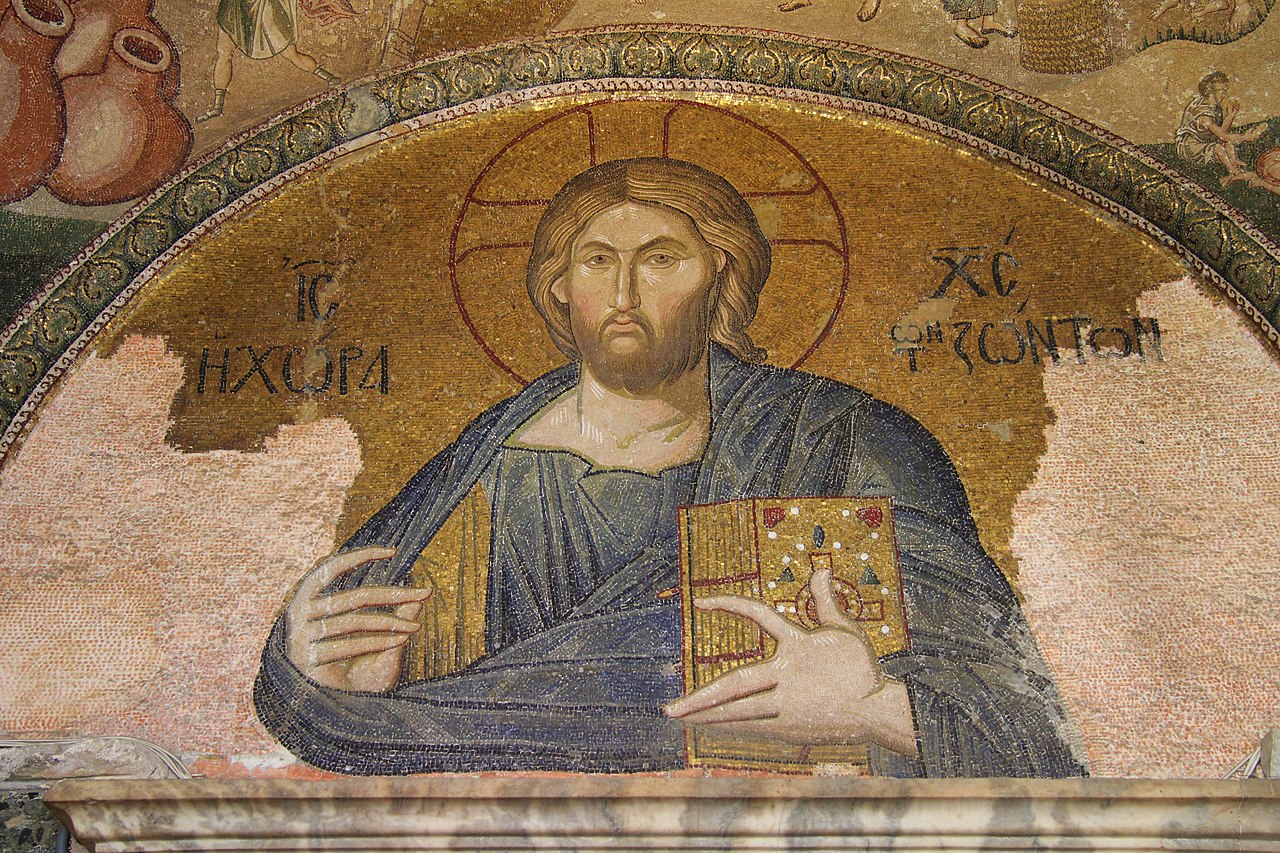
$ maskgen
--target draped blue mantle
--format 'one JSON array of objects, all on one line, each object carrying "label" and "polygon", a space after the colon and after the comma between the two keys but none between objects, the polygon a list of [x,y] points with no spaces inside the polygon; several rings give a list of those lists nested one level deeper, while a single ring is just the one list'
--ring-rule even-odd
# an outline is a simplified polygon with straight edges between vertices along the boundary
[{"label": "draped blue mantle", "polygon": [[[1063,733],[1067,729],[1059,698],[1008,583],[981,546],[963,487],[945,452],[931,434],[905,413],[850,386],[806,373],[746,364],[714,344],[710,355],[712,430],[693,485],[694,503],[770,496],[892,495],[912,648],[881,660],[887,675],[906,682],[916,726],[919,756],[908,758],[871,746],[872,771],[896,776],[1062,776],[1083,774]],[[660,707],[681,692],[679,601],[656,596],[676,583],[678,561],[674,537],[656,534],[653,541],[603,576],[566,609],[517,634],[487,629],[488,654],[465,669],[443,678],[408,682],[383,695],[329,689],[307,679],[286,657],[282,620],[269,636],[253,694],[260,719],[285,747],[313,765],[343,773],[384,774],[497,769],[635,771],[678,768],[684,761],[682,730]],[[396,557],[368,565],[345,578],[343,586],[405,583],[415,560],[454,509],[489,470],[516,429],[577,383],[577,366],[567,365],[540,378],[476,418],[342,547],[395,547]],[[489,622],[496,626],[511,617],[495,584],[502,575],[492,571]],[[523,572],[552,571],[557,566],[524,565]]]}]

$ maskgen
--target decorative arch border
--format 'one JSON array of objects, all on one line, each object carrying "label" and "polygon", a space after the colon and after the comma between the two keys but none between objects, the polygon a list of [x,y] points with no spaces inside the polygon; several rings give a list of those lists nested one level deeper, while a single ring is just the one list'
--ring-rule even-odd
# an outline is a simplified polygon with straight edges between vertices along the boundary
[{"label": "decorative arch border", "polygon": [[535,100],[578,94],[735,94],[771,97],[891,118],[959,142],[1057,183],[1159,241],[1231,297],[1271,343],[1280,345],[1280,249],[1235,210],[1124,140],[1029,96],[929,62],[832,41],[731,28],[629,26],[580,31],[449,54],[352,84],[338,93],[309,101],[238,137],[192,165],[134,207],[53,277],[0,335],[0,462],[6,457],[50,389],[109,320],[174,257],[230,217],[266,197],[297,176],[324,167],[346,153],[435,124]]}]

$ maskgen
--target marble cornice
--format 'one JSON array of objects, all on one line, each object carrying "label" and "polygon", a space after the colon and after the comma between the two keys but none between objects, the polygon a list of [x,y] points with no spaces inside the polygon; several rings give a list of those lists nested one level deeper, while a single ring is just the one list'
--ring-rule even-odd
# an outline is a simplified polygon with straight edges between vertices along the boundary
[{"label": "marble cornice", "polygon": [[92,851],[395,850],[791,849],[812,850],[1195,850],[1280,851],[1280,781],[1030,780],[915,780],[820,778],[539,777],[360,778],[331,781],[235,780],[64,781],[52,788],[44,800]]}]

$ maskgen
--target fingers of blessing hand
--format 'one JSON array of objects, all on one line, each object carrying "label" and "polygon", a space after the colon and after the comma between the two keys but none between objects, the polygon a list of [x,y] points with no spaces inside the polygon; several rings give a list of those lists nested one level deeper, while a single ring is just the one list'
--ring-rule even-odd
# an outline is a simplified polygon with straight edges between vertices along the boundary
[{"label": "fingers of blessing hand", "polygon": [[774,689],[778,683],[769,670],[762,664],[755,664],[732,671],[688,695],[665,706],[665,713],[670,717],[681,718],[728,703],[733,703]]},{"label": "fingers of blessing hand", "polygon": [[295,598],[314,598],[326,587],[340,576],[363,564],[378,560],[389,559],[395,555],[396,549],[372,546],[332,555],[323,560],[305,577],[295,593]]},{"label": "fingers of blessing hand", "polygon": [[310,645],[308,661],[311,665],[318,666],[395,649],[407,642],[410,634],[375,633],[366,635],[358,634],[317,641]]},{"label": "fingers of blessing hand", "polygon": [[316,620],[312,623],[315,631],[314,642],[351,634],[372,633],[395,634],[413,634],[421,627],[417,622],[385,614],[375,613],[348,613],[342,615]]},{"label": "fingers of blessing hand", "polygon": [[735,614],[754,622],[763,630],[776,640],[780,641],[805,634],[803,629],[780,614],[763,602],[736,596],[715,596],[695,600],[694,604],[698,609],[709,610],[718,610]]},{"label": "fingers of blessing hand", "polygon": [[[417,600],[395,606],[392,611],[395,617],[404,620],[416,620],[420,614],[424,606],[425,601]],[[427,588],[426,593],[429,598],[433,590]]]},{"label": "fingers of blessing hand", "polygon": [[337,615],[369,607],[397,607],[411,604],[418,606],[433,593],[430,588],[420,588],[369,586],[312,599],[305,615],[309,619],[314,619]]}]

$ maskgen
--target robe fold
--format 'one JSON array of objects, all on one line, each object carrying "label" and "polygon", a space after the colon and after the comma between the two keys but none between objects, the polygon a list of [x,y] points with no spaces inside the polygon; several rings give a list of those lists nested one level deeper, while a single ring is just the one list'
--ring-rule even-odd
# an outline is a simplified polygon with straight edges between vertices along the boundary
[{"label": "robe fold", "polygon": [[265,59],[275,56],[297,41],[297,0],[219,0],[216,16],[219,25],[241,52],[252,59]]},{"label": "robe fold", "polygon": [[[678,582],[675,502],[709,503],[753,497],[892,496],[911,649],[881,659],[886,675],[906,682],[920,751],[912,758],[870,747],[871,771],[894,776],[1072,776],[1085,772],[1069,747],[1060,700],[1008,583],[981,546],[961,482],[938,441],[905,413],[847,385],[803,372],[746,364],[714,344],[710,355],[712,430],[702,459],[663,487],[658,503],[665,518],[615,565],[594,566],[590,587],[575,586],[585,533],[559,489],[505,474],[501,456],[518,428],[577,383],[576,364],[553,371],[481,414],[343,546],[343,551],[375,544],[397,549],[395,557],[357,568],[332,588],[405,583],[419,555],[474,486],[487,477],[494,504],[483,657],[452,675],[403,683],[386,694],[359,693],[327,688],[307,679],[285,655],[283,616],[269,635],[254,693],[258,716],[283,745],[312,765],[343,773],[381,774],[498,769],[604,771],[676,769],[684,764],[683,729],[660,709],[682,692],[680,600],[657,596]],[[544,522],[528,525],[532,507]]]},{"label": "robe fold", "polygon": [[1204,164],[1215,162],[1214,150],[1224,143],[1206,126],[1210,123],[1220,127],[1224,124],[1225,118],[1223,107],[1212,102],[1210,98],[1202,95],[1195,98],[1184,108],[1175,136],[1176,150],[1180,156],[1195,163]]}]

